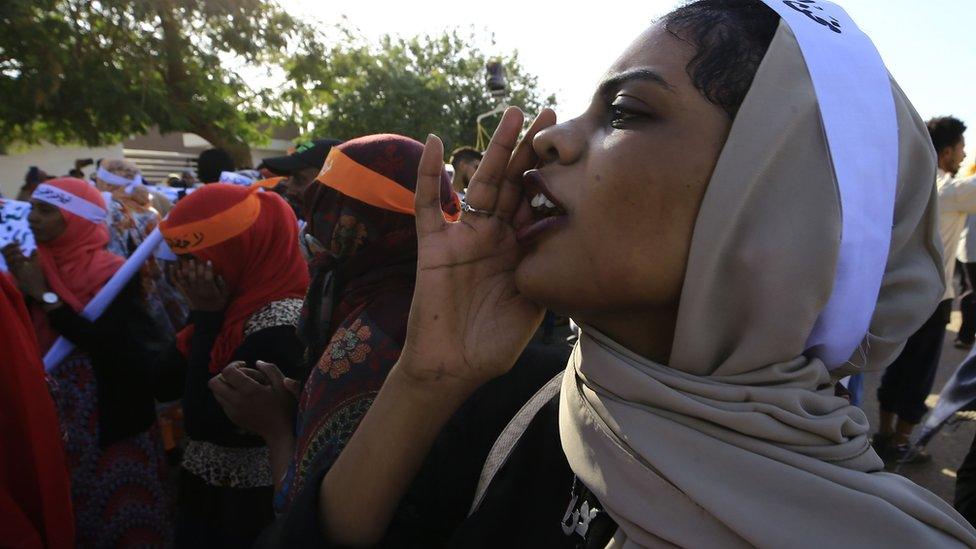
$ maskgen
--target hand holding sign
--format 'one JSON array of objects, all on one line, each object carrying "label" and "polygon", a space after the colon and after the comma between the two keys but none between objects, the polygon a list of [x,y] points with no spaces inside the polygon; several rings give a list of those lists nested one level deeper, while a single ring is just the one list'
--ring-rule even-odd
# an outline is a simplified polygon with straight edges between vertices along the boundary
[{"label": "hand holding sign", "polygon": [[[29,202],[0,199],[0,249],[12,243],[17,243],[24,256],[30,256],[31,252],[36,249],[35,239],[29,227],[27,218],[30,212],[31,206]],[[7,270],[7,266],[3,259],[0,259],[0,270]]]}]

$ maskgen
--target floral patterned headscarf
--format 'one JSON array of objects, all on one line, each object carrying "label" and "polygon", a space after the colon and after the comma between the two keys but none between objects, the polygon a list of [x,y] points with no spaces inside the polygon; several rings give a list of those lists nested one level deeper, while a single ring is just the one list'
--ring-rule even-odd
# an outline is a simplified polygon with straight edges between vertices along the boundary
[{"label": "floral patterned headscarf", "polygon": [[[302,240],[309,259],[311,281],[299,326],[299,334],[307,346],[306,356],[311,370],[299,402],[296,452],[284,488],[276,499],[279,509],[297,493],[308,473],[330,467],[375,396],[402,349],[415,279],[417,248],[414,215],[386,209],[349,196],[353,193],[368,200],[356,185],[397,185],[393,191],[413,194],[423,144],[409,138],[387,134],[359,138],[335,147],[347,163],[344,182],[324,181],[322,176],[305,191],[306,226]],[[456,214],[456,200],[445,171],[441,176],[445,215]]]},{"label": "floral patterned headscarf", "polygon": [[[333,321],[340,321],[346,302],[358,295],[357,288],[372,285],[373,281],[410,279],[411,286],[416,266],[416,237],[414,216],[403,208],[370,200],[367,196],[413,195],[423,145],[413,139],[391,134],[381,134],[358,138],[334,147],[318,179],[306,191],[304,208],[307,224],[302,244],[309,259],[312,282],[304,307],[299,332],[307,347],[307,358],[314,366],[335,332]],[[445,210],[456,209],[449,179],[445,171],[442,175],[442,191],[445,195]]]}]

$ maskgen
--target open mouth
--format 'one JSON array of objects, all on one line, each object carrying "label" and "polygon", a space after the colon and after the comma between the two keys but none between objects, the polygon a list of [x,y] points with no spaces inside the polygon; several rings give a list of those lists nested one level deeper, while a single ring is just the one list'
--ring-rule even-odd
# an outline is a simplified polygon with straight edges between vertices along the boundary
[{"label": "open mouth", "polygon": [[530,201],[530,207],[534,218],[537,220],[565,214],[562,210],[543,193],[539,191]]},{"label": "open mouth", "polygon": [[566,210],[559,201],[549,190],[542,174],[537,170],[529,170],[524,174],[523,179],[525,190],[525,196],[529,203],[533,216],[537,219],[561,215],[566,215]]},{"label": "open mouth", "polygon": [[566,210],[555,196],[548,189],[544,178],[538,170],[530,170],[524,174],[525,199],[528,204],[531,216],[524,225],[517,230],[517,238],[519,242],[524,244],[534,240],[543,233],[550,229],[564,224],[569,218]]}]

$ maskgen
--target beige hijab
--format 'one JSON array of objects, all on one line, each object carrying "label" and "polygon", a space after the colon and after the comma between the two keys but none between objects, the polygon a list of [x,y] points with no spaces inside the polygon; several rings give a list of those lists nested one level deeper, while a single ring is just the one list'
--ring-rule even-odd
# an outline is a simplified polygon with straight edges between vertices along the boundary
[{"label": "beige hijab", "polygon": [[[798,43],[787,25],[781,24],[731,131],[703,201],[693,237],[669,367],[647,361],[586,326],[569,364],[561,390],[560,429],[562,444],[572,468],[619,525],[612,547],[921,547],[976,546],[976,531],[941,499],[899,476],[882,472],[882,462],[868,444],[869,424],[862,410],[833,395],[831,376],[821,361],[803,356],[805,343],[832,290],[841,230],[839,197],[813,88]],[[900,166],[890,253],[870,332],[845,369],[849,371],[884,368],[934,309],[943,292],[934,182],[935,160],[926,128],[897,85],[893,83],[900,137]]]}]

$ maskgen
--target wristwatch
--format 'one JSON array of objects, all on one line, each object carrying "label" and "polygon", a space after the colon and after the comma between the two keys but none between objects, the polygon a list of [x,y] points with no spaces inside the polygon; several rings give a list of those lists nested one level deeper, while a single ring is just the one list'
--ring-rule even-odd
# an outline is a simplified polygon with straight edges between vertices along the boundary
[{"label": "wristwatch", "polygon": [[53,305],[57,304],[60,300],[59,296],[53,292],[47,291],[42,294],[42,302],[48,305]]}]

